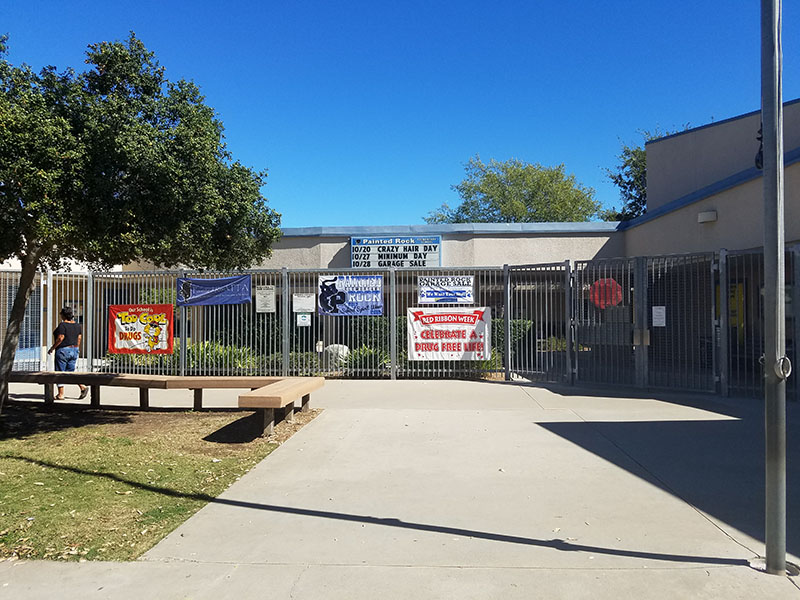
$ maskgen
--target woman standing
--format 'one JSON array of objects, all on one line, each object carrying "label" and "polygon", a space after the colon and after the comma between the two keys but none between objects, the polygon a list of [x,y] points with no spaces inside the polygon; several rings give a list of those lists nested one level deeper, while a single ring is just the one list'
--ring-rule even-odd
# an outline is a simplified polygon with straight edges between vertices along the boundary
[{"label": "woman standing", "polygon": [[[51,354],[55,351],[55,371],[70,372],[75,370],[76,363],[82,338],[82,327],[75,322],[72,307],[66,306],[60,310],[61,322],[54,332],[54,343],[47,353]],[[86,398],[88,390],[84,385],[79,385],[81,392],[78,399]],[[59,385],[57,399],[64,400],[64,385]]]}]

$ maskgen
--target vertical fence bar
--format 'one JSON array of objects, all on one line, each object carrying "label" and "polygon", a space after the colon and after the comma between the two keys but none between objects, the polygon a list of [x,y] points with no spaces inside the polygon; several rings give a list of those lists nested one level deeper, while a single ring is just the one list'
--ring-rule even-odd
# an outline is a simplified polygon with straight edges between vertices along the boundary
[{"label": "vertical fence bar", "polygon": [[44,299],[45,297],[45,279],[41,270],[38,275],[39,295],[39,353],[39,370],[46,370],[47,358],[47,334],[45,324]]},{"label": "vertical fence bar", "polygon": [[730,313],[729,258],[727,249],[721,249],[719,255],[718,290],[718,304],[719,340],[718,369],[721,395],[725,397],[729,396],[730,364]]},{"label": "vertical fence bar", "polygon": [[[792,355],[789,357],[796,369],[800,367],[800,247],[794,247],[791,251],[790,259],[792,267],[792,286],[791,291],[792,313]],[[790,379],[792,395],[791,399],[795,401],[800,401],[800,381],[798,381],[798,372],[794,371],[794,377]]]},{"label": "vertical fence bar", "polygon": [[504,342],[503,355],[504,375],[505,381],[510,381],[512,377],[511,372],[511,321],[513,317],[513,311],[511,295],[511,271],[508,264],[503,264],[503,271],[504,301]]},{"label": "vertical fence bar", "polygon": [[[43,333],[44,339],[48,341],[44,344],[49,347],[49,337],[52,329],[54,310],[54,292],[53,285],[54,279],[52,270],[48,270],[47,275],[47,305],[45,310],[43,310],[45,317],[45,325]],[[48,358],[46,367],[49,371],[52,363],[52,359]]]},{"label": "vertical fence bar", "polygon": [[95,322],[94,317],[94,277],[93,272],[89,271],[86,277],[86,300],[84,308],[85,328],[85,335],[84,335],[86,351],[87,369],[90,373],[94,371],[94,351],[93,346]]},{"label": "vertical fence bar", "polygon": [[[181,377],[186,375],[187,358],[189,334],[188,323],[189,307],[183,304],[180,308],[181,330],[180,335],[179,358],[179,373]],[[187,273],[183,270],[180,274],[180,278],[185,278]]]},{"label": "vertical fence bar", "polygon": [[392,380],[396,380],[398,367],[397,344],[397,331],[398,309],[397,286],[396,280],[397,276],[396,267],[391,267],[389,275],[390,279],[389,293],[390,297],[389,323],[390,339],[390,376]]},{"label": "vertical fence bar", "polygon": [[288,377],[289,365],[289,358],[290,346],[289,342],[290,326],[290,312],[289,299],[290,301],[289,279],[288,268],[284,267],[281,272],[282,308],[281,346],[282,366],[281,374]]},{"label": "vertical fence bar", "polygon": [[572,310],[572,275],[569,259],[564,262],[564,287],[563,296],[565,316],[564,318],[565,336],[565,344],[566,380],[570,385],[574,385],[573,366],[573,355],[574,349],[573,345],[572,332],[573,317]]},{"label": "vertical fence bar", "polygon": [[648,372],[647,331],[648,320],[647,309],[647,294],[648,282],[647,259],[643,257],[636,257],[634,265],[634,327],[635,333],[634,337],[635,351],[636,386],[641,387],[646,387],[649,381]]}]

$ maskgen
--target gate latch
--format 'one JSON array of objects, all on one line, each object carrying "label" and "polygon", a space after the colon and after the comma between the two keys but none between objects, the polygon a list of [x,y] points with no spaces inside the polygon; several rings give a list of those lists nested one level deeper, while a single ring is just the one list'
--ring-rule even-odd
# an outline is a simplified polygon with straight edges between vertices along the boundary
[{"label": "gate latch", "polygon": [[789,377],[792,371],[792,365],[790,359],[785,356],[781,356],[775,364],[775,371],[777,376],[781,379],[785,379]]}]

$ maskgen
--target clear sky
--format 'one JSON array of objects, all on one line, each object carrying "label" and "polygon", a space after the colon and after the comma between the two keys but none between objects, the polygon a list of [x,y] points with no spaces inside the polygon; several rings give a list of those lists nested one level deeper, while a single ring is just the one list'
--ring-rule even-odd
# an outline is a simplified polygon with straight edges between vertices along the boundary
[{"label": "clear sky", "polygon": [[[758,0],[515,1],[286,1],[99,2],[26,0],[1,3],[0,32],[9,34],[11,62],[81,69],[87,44],[125,38],[131,29],[154,52],[170,78],[195,80],[225,125],[228,145],[234,156],[251,167],[270,170],[264,193],[287,227],[421,224],[425,215],[445,202],[456,206],[459,197],[450,188],[464,177],[463,163],[478,153],[483,160],[516,158],[549,166],[562,163],[607,206],[619,205],[617,189],[608,182],[603,168],[614,167],[621,142],[640,143],[639,131],[697,126],[760,109],[759,4]],[[800,3],[784,4],[784,100],[800,97]]]}]

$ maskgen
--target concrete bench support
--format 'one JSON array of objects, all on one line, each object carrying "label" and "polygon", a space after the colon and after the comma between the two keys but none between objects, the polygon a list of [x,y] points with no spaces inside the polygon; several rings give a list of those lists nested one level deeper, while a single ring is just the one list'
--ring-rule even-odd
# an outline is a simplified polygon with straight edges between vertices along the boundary
[{"label": "concrete bench support", "polygon": [[259,431],[261,431],[263,436],[269,436],[274,432],[275,420],[275,409],[267,408],[256,409],[256,417]]},{"label": "concrete bench support", "polygon": [[149,388],[143,387],[139,387],[139,398],[140,408],[149,408]]},{"label": "concrete bench support", "polygon": [[203,388],[197,388],[193,390],[193,406],[194,410],[202,410],[203,398]]},{"label": "concrete bench support", "polygon": [[95,408],[99,408],[100,404],[100,385],[90,385],[90,405]]},{"label": "concrete bench support", "polygon": [[290,422],[294,420],[295,402],[301,401],[301,411],[309,411],[310,393],[324,385],[324,377],[289,377],[240,395],[238,402],[239,408],[247,408],[256,409],[259,428],[263,426],[262,435],[269,435],[274,429],[275,423],[284,419]]}]

